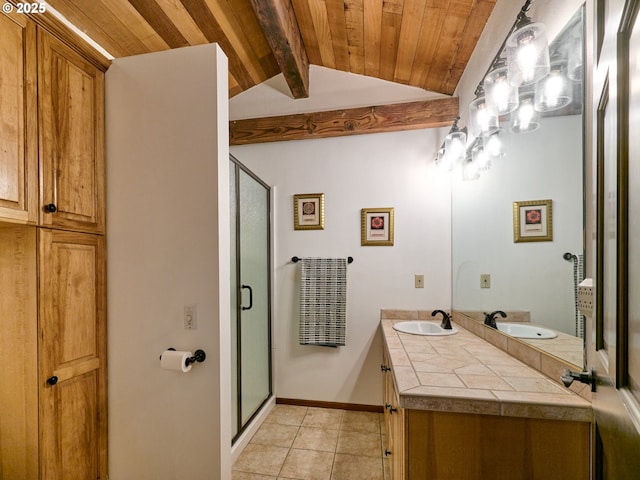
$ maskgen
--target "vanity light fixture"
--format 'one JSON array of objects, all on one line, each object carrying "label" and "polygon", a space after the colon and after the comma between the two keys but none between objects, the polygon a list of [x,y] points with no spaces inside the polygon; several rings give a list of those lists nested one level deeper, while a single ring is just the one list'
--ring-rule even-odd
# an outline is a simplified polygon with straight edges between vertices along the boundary
[{"label": "vanity light fixture", "polygon": [[526,14],[530,7],[532,0],[527,0],[518,15],[514,31],[510,34],[505,43],[508,69],[509,82],[515,86],[530,85],[540,80],[550,72],[550,64],[549,51],[545,24],[534,22]]},{"label": "vanity light fixture", "polygon": [[472,136],[484,136],[489,135],[499,129],[499,124],[497,115],[491,110],[488,107],[482,86],[480,86],[476,92],[477,97],[469,106],[469,134]]},{"label": "vanity light fixture", "polygon": [[459,116],[454,122],[450,131],[445,138],[444,147],[445,164],[451,165],[451,168],[459,164],[464,160],[465,156],[467,136],[464,130],[459,129],[458,124]]}]

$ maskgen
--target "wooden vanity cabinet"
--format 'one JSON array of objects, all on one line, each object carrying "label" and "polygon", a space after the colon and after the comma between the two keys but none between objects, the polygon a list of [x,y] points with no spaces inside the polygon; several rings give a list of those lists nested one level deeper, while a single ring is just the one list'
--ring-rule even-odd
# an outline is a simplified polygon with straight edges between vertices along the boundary
[{"label": "wooden vanity cabinet", "polygon": [[385,348],[383,355],[385,423],[387,435],[387,456],[391,480],[558,480],[589,480],[590,433],[591,425],[587,422],[549,420],[526,417],[515,417],[421,410],[401,408],[388,353]]},{"label": "wooden vanity cabinet", "polygon": [[387,441],[387,445],[384,453],[389,463],[390,480],[405,480],[405,474],[406,455],[405,444],[405,410],[400,407],[398,394],[395,386],[394,377],[390,367],[391,363],[385,350],[383,359],[382,370],[384,374],[384,390],[383,394],[384,406],[384,417]]}]

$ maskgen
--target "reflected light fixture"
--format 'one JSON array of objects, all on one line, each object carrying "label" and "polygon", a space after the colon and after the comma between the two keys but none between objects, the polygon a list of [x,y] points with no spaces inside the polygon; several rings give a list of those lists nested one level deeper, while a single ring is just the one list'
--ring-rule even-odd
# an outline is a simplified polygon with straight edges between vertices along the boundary
[{"label": "reflected light fixture", "polygon": [[522,8],[518,16],[514,30],[507,39],[505,44],[507,56],[508,74],[509,82],[515,86],[529,85],[538,81],[547,75],[550,69],[549,51],[545,25],[541,23],[534,23],[526,14],[532,2],[528,0]]},{"label": "reflected light fixture", "polygon": [[557,53],[551,63],[550,73],[536,84],[535,89],[535,109],[540,112],[554,111],[563,108],[572,102],[572,86],[567,74],[567,62],[561,58]]},{"label": "reflected light fixture", "polygon": [[492,69],[487,74],[484,80],[484,89],[487,107],[490,112],[497,116],[505,115],[514,111],[519,106],[518,88],[510,84],[508,78],[508,70],[504,58],[499,58],[495,63]]},{"label": "reflected light fixture", "polygon": [[520,107],[512,114],[511,123],[511,131],[515,133],[527,133],[537,130],[540,126],[540,114],[534,107],[534,92],[531,91],[520,95]]},{"label": "reflected light fixture", "polygon": [[479,86],[476,92],[477,97],[469,106],[469,134],[472,136],[484,136],[489,135],[499,129],[499,124],[497,115],[488,108],[485,95],[482,86]]}]

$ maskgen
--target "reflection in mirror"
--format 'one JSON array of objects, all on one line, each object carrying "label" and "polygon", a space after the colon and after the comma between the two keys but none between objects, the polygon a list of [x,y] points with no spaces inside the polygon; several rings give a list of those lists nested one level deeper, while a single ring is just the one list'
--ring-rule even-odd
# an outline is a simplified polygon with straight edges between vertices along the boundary
[{"label": "reflection in mirror", "polygon": [[[488,170],[464,179],[457,170],[453,172],[452,189],[453,310],[475,312],[472,316],[482,322],[483,312],[502,310],[510,313],[505,321],[527,321],[559,332],[557,339],[531,340],[534,345],[580,367],[583,363],[583,318],[577,310],[577,285],[583,278],[584,231],[582,81],[581,69],[574,67],[581,59],[583,22],[581,8],[549,49],[571,62],[572,101],[567,107],[550,112],[543,112],[538,130],[525,133],[511,133],[508,118],[500,119],[504,155],[493,160]],[[514,241],[514,202],[542,201],[552,200],[550,212],[552,231],[540,236],[540,241]]]}]

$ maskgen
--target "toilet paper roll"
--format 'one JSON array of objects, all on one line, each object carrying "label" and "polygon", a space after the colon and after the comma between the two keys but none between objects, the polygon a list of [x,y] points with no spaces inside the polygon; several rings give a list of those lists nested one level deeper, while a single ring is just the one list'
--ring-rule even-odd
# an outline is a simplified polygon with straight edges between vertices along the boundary
[{"label": "toilet paper roll", "polygon": [[187,359],[193,356],[191,352],[185,351],[179,351],[167,350],[162,353],[161,358],[161,368],[167,370],[182,372],[188,372],[192,368],[192,364],[188,365],[186,363]]}]

